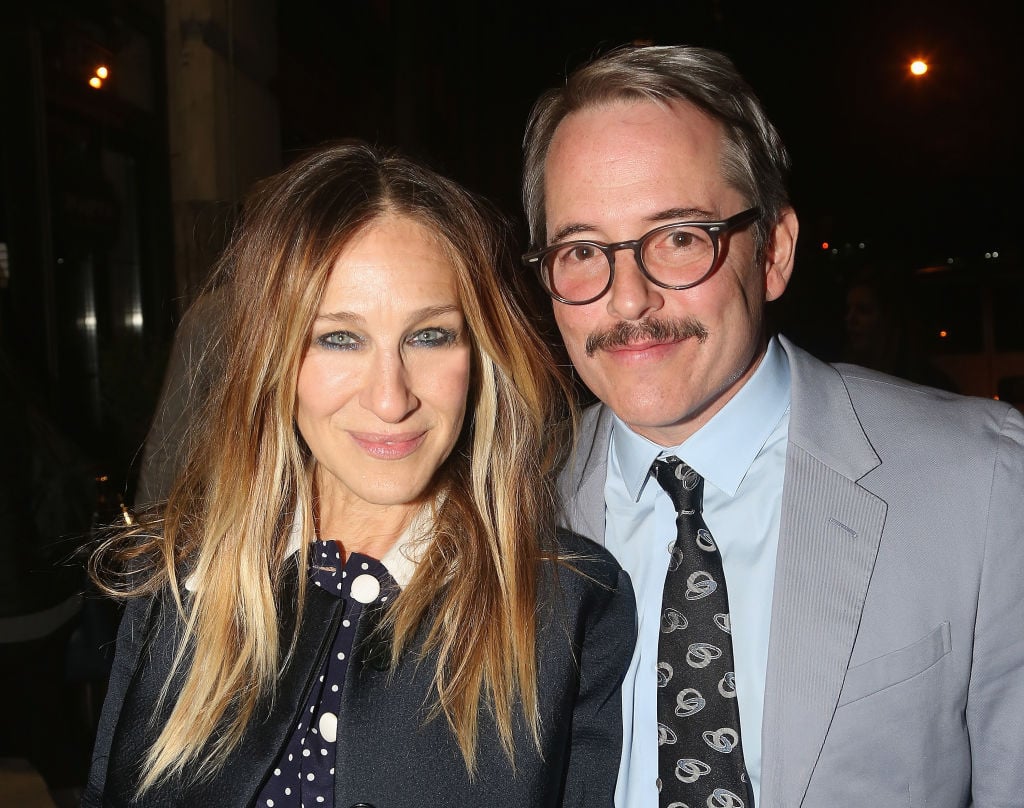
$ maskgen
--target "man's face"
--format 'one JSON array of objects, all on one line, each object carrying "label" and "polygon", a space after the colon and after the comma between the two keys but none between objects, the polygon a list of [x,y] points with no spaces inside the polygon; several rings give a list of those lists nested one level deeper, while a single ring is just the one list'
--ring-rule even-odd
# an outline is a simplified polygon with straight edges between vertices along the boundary
[{"label": "man's face", "polygon": [[[681,443],[715,414],[750,377],[765,349],[764,306],[783,292],[789,276],[796,236],[796,216],[788,210],[775,230],[764,261],[757,261],[752,226],[723,237],[718,270],[700,285],[680,291],[662,289],[643,277],[629,249],[615,253],[615,282],[606,294],[592,303],[575,306],[554,302],[554,314],[571,358],[584,383],[634,431],[665,447]],[[545,165],[546,230],[550,244],[579,238],[608,243],[637,238],[658,225],[679,221],[724,220],[750,206],[721,176],[721,126],[685,101],[662,105],[644,101],[611,103],[571,113],[557,128]]]}]

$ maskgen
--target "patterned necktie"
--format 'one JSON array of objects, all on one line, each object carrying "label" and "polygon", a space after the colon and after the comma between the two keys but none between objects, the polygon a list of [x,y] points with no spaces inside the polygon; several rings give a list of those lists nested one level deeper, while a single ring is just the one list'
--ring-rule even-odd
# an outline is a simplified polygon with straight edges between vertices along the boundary
[{"label": "patterned necktie", "polygon": [[742,753],[727,593],[720,553],[702,517],[704,479],[676,456],[654,461],[651,472],[670,497],[677,512],[677,538],[670,546],[671,558],[664,588],[657,672],[658,681],[659,805],[663,808],[753,808],[753,801]]}]

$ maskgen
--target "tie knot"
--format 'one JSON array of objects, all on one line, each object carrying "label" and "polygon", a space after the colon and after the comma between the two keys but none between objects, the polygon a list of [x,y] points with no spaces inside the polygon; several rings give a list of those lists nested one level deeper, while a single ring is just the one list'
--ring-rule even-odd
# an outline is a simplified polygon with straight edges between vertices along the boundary
[{"label": "tie knot", "polygon": [[670,497],[677,513],[699,513],[702,507],[703,485],[704,479],[683,461],[676,457],[671,456],[655,460],[651,470],[657,481]]}]

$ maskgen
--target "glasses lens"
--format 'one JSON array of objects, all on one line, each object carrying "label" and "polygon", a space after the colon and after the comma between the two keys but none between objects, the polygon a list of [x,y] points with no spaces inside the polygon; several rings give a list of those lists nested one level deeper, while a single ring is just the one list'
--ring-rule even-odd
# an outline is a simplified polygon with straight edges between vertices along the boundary
[{"label": "glasses lens", "polygon": [[544,274],[549,290],[560,298],[572,302],[582,302],[598,296],[604,289],[608,281],[610,270],[607,259],[602,251],[595,245],[585,242],[574,242],[562,246],[549,252],[543,260]]},{"label": "glasses lens", "polygon": [[701,228],[683,225],[674,225],[651,232],[644,240],[642,247],[642,258],[648,273],[660,282],[670,286],[684,286],[701,280],[712,266],[715,256],[715,245],[711,236]]}]

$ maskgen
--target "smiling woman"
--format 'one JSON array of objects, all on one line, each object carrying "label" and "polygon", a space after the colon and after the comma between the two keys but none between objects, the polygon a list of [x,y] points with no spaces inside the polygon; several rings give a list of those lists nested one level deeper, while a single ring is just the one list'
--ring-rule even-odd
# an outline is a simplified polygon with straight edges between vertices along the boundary
[{"label": "smiling woman", "polygon": [[83,805],[352,806],[502,806],[611,805],[621,741],[619,682],[631,653],[634,610],[629,581],[602,548],[555,528],[554,476],[569,441],[565,385],[546,349],[500,279],[508,255],[488,212],[460,187],[414,164],[356,144],[325,147],[265,183],[256,193],[219,271],[226,311],[224,373],[200,423],[194,452],[164,508],[110,539],[94,558],[94,574],[109,592],[129,600]]}]

